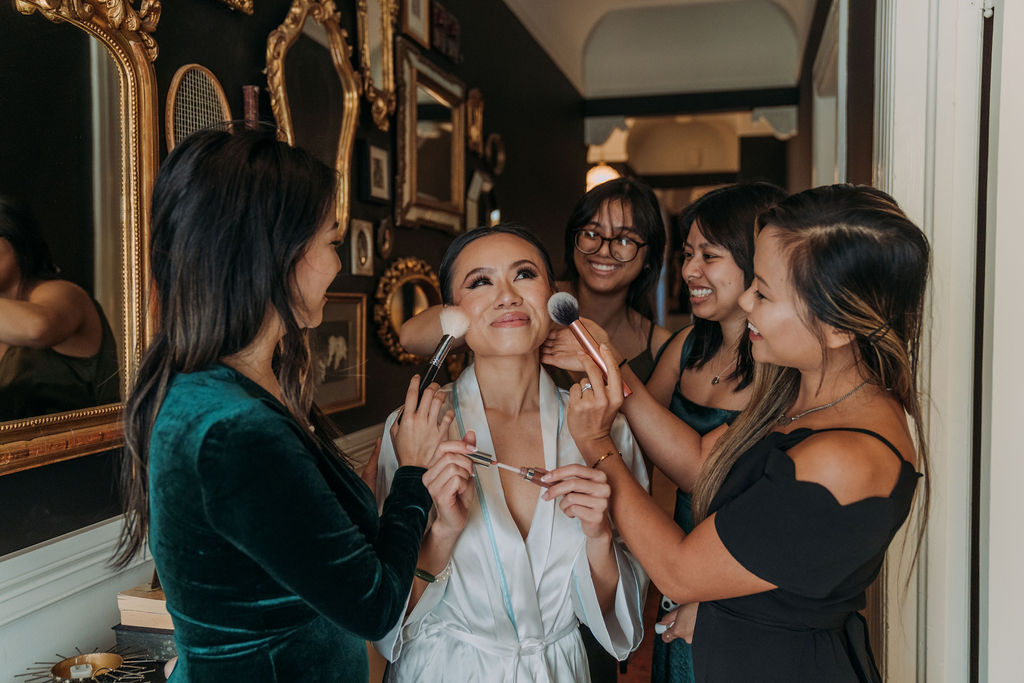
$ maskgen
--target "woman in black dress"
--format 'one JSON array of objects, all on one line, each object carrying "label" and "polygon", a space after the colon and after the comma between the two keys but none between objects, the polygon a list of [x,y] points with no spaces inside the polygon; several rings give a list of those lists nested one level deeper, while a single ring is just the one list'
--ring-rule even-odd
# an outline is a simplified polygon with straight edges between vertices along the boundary
[{"label": "woman in black dress", "polygon": [[[567,423],[587,462],[606,474],[615,525],[659,589],[678,603],[697,605],[693,646],[696,681],[882,681],[869,650],[865,621],[856,612],[865,605],[865,590],[879,572],[888,545],[910,511],[920,471],[926,471],[926,445],[917,386],[918,353],[929,250],[925,237],[888,195],[869,187],[831,186],[796,194],[760,216],[754,263],[755,281],[741,298],[758,367],[750,405],[704,458],[690,441],[682,442],[680,456],[694,469],[696,529],[685,535],[634,481],[607,438],[608,425],[622,404],[618,356],[606,346],[603,350],[609,369],[607,384],[590,358],[579,358],[590,379],[572,389]],[[550,497],[560,496],[571,466],[548,474]]]}]

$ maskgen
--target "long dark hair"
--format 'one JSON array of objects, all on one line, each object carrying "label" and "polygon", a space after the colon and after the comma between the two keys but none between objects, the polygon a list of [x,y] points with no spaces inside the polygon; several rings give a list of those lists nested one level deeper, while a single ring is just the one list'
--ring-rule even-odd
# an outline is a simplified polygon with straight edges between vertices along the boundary
[{"label": "long dark hair", "polygon": [[50,250],[43,237],[37,222],[27,207],[7,197],[0,196],[0,238],[5,239],[11,244],[20,273],[22,283],[40,280],[51,280],[59,277],[59,270],[54,264]]},{"label": "long dark hair", "polygon": [[536,236],[523,226],[512,223],[503,223],[495,226],[482,226],[460,235],[450,243],[442,259],[439,269],[439,277],[443,302],[447,304],[453,303],[452,280],[454,273],[454,265],[457,258],[467,245],[480,238],[501,234],[511,235],[523,240],[536,248],[540,255],[550,285],[554,288],[555,282],[551,260],[546,250]]},{"label": "long dark hair", "polygon": [[133,390],[125,405],[125,440],[120,477],[125,522],[115,562],[122,567],[142,548],[148,528],[147,466],[150,434],[172,378],[178,373],[195,372],[247,347],[258,335],[270,306],[276,311],[286,331],[275,353],[274,365],[286,406],[300,424],[313,423],[320,444],[338,454],[330,438],[338,432],[312,405],[313,387],[307,332],[300,327],[293,314],[295,266],[331,209],[337,180],[333,171],[308,153],[276,140],[272,132],[208,130],[197,132],[175,147],[163,164],[154,187],[150,252],[159,330],[142,358]]},{"label": "long dark hair", "polygon": [[565,230],[563,248],[565,269],[563,277],[578,290],[579,276],[574,260],[576,232],[587,226],[606,202],[618,202],[624,207],[629,207],[633,220],[633,230],[648,247],[641,272],[628,288],[626,302],[628,306],[647,318],[653,318],[652,292],[660,276],[666,244],[666,233],[658,200],[649,186],[637,180],[628,178],[618,178],[594,187],[581,198],[572,211]]},{"label": "long dark hair", "polygon": [[[894,200],[884,192],[868,186],[836,185],[816,188],[793,195],[759,216],[758,226],[776,229],[789,262],[792,285],[806,308],[809,330],[829,326],[852,333],[858,368],[869,383],[890,391],[913,421],[916,434],[919,470],[924,474],[924,512],[919,519],[923,532],[929,499],[928,450],[921,404],[918,370],[925,295],[929,269],[929,246],[923,232],[907,218]],[[737,458],[776,426],[778,418],[792,406],[799,388],[800,374],[796,369],[759,363],[755,373],[753,395],[747,409],[717,443],[703,465],[694,492],[694,513],[698,522],[706,517],[712,500]],[[918,532],[918,552],[923,534]]]},{"label": "long dark hair", "polygon": [[[732,185],[713,190],[702,196],[685,209],[678,222],[683,242],[693,227],[697,227],[708,241],[727,250],[743,273],[745,289],[753,282],[754,233],[758,214],[786,197],[785,191],[771,183],[758,182]],[[712,359],[724,342],[721,327],[718,322],[695,317],[691,334],[693,338],[693,349],[686,362],[686,368],[700,368]],[[727,379],[731,380],[740,379],[734,391],[741,391],[753,381],[754,363],[749,339],[744,333],[737,348],[735,367]]]}]

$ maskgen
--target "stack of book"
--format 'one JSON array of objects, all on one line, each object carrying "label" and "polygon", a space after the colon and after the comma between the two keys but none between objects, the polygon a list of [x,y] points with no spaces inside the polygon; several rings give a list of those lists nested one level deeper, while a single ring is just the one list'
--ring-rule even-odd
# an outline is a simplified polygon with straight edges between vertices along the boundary
[{"label": "stack of book", "polygon": [[172,618],[167,611],[164,593],[159,587],[154,588],[148,583],[124,591],[118,594],[117,599],[121,623],[114,627],[117,645],[158,661],[165,661],[176,655]]},{"label": "stack of book", "polygon": [[171,617],[167,611],[165,597],[161,588],[152,588],[148,583],[120,592],[117,597],[121,625],[171,630],[174,628]]}]

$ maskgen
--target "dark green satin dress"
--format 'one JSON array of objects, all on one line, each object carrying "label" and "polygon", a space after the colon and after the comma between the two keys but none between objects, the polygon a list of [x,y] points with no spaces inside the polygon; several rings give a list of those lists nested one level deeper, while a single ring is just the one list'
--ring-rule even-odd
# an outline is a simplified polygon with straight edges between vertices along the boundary
[{"label": "dark green satin dress", "polygon": [[[666,644],[659,636],[655,636],[652,669],[652,683],[693,683],[694,677],[691,645],[680,638]],[[669,408],[671,412],[685,422],[702,436],[725,423],[731,423],[740,412],[708,407],[695,403],[682,395],[677,381]],[[694,529],[691,495],[677,489],[674,516],[675,522],[688,533]],[[683,343],[679,368],[683,370],[694,345],[692,332]],[[659,606],[658,617],[659,622],[666,612]]]},{"label": "dark green satin dress", "polygon": [[218,363],[203,371],[174,376],[155,422],[150,443],[150,544],[174,623],[179,660],[170,682],[367,681],[368,664],[364,640],[382,638],[403,614],[431,501],[422,481],[423,468],[400,467],[380,517],[373,494],[350,467],[317,445],[273,396],[236,371]]}]

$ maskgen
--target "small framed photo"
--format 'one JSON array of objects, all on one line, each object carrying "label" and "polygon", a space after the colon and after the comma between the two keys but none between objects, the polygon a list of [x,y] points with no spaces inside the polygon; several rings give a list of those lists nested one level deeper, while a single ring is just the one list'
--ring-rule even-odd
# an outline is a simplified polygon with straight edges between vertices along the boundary
[{"label": "small framed photo", "polygon": [[373,200],[381,202],[389,202],[391,198],[391,177],[389,151],[385,148],[366,142],[364,146],[363,154],[364,160],[361,176],[361,193],[364,200]]},{"label": "small framed photo", "polygon": [[316,401],[325,414],[332,413],[364,405],[366,401],[365,368],[366,342],[366,298],[365,294],[341,293],[328,293],[322,323],[313,332],[314,371],[317,382]]},{"label": "small framed photo", "polygon": [[430,0],[402,0],[402,32],[413,38],[425,48],[430,49],[430,25],[431,21],[430,10]]},{"label": "small framed photo", "polygon": [[383,259],[389,259],[393,251],[395,238],[394,231],[394,222],[390,217],[386,217],[381,222],[377,229],[377,245],[378,255]]},{"label": "small framed photo", "polygon": [[372,276],[374,262],[373,251],[374,243],[372,222],[353,218],[350,222],[351,264],[351,274],[357,276]]}]

